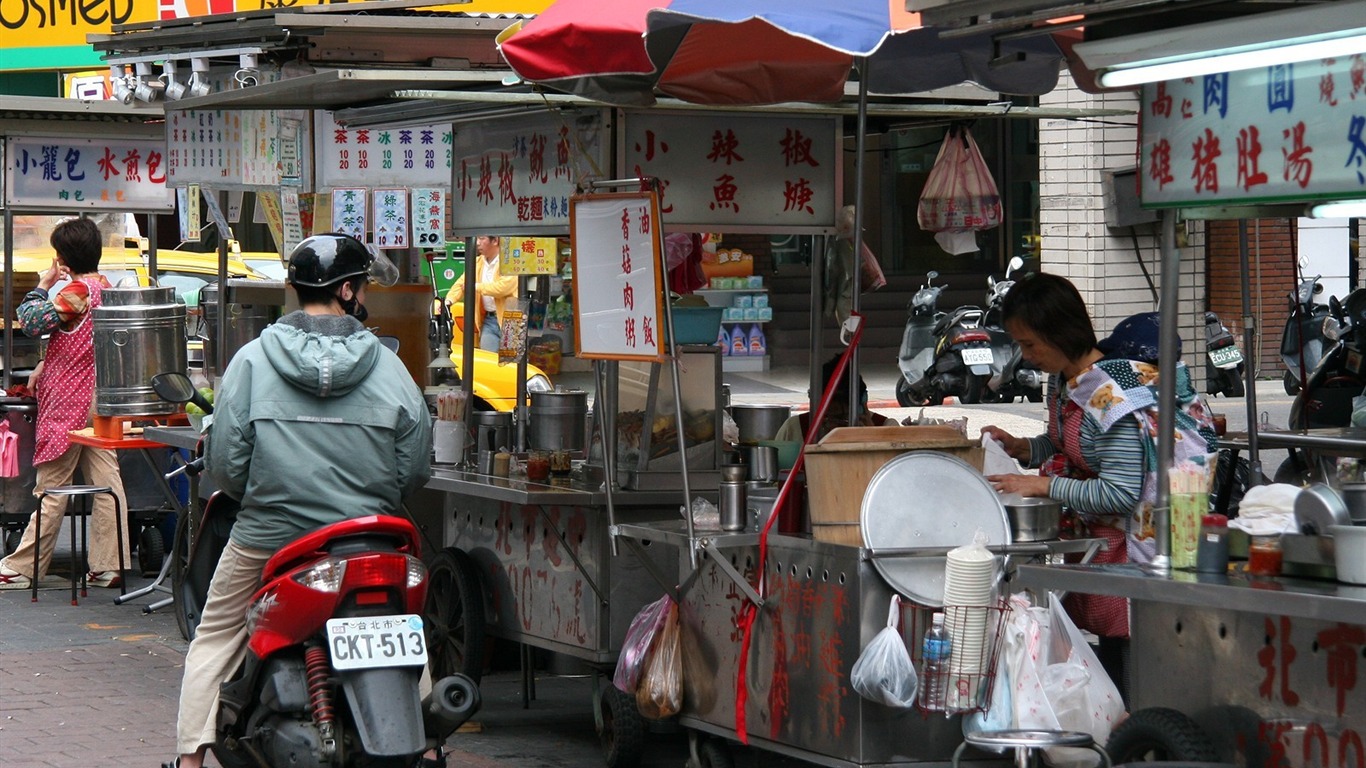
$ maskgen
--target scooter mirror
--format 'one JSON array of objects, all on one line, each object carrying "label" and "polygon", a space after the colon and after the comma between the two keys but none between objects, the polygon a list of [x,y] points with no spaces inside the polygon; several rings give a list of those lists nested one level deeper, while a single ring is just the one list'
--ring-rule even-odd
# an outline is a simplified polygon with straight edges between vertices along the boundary
[{"label": "scooter mirror", "polygon": [[1013,256],[1007,266],[1006,276],[1009,277],[1010,273],[1023,267],[1025,261],[1019,256]]},{"label": "scooter mirror", "polygon": [[939,276],[939,272],[932,270],[927,273],[927,280],[931,281]]},{"label": "scooter mirror", "polygon": [[190,378],[184,374],[175,372],[168,372],[158,374],[152,377],[151,384],[157,395],[168,402],[179,403],[189,402],[195,393],[195,388]]}]

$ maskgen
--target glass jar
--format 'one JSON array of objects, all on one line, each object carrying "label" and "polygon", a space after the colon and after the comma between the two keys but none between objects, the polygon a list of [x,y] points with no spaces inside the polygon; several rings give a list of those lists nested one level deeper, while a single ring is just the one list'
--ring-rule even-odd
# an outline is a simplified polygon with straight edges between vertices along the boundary
[{"label": "glass jar", "polygon": [[1229,559],[1228,518],[1221,514],[1205,514],[1202,519],[1200,535],[1197,549],[1196,572],[1221,574],[1226,573]]},{"label": "glass jar", "polygon": [[1264,576],[1280,576],[1283,558],[1280,539],[1278,535],[1272,536],[1252,536],[1249,546],[1249,555],[1247,569],[1249,574]]},{"label": "glass jar", "polygon": [[529,481],[543,483],[549,478],[551,469],[550,454],[546,451],[530,451],[526,463],[526,472]]}]

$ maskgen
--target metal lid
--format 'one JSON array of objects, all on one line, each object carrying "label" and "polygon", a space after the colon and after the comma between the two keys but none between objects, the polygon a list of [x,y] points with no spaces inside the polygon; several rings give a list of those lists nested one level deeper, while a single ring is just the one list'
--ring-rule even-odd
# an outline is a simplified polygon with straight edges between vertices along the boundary
[{"label": "metal lid", "polygon": [[[1011,544],[1007,513],[997,493],[981,473],[959,458],[933,451],[903,453],[884,464],[869,482],[863,497],[860,519],[864,545],[873,551],[910,548],[954,548],[972,543],[976,530],[983,529],[990,545]],[[921,605],[942,607],[945,556],[926,556],[872,557],[873,564],[891,587]]]},{"label": "metal lid", "polygon": [[101,301],[103,306],[132,306],[174,304],[176,300],[174,287],[143,286],[145,287],[115,287],[107,288],[102,291]]}]

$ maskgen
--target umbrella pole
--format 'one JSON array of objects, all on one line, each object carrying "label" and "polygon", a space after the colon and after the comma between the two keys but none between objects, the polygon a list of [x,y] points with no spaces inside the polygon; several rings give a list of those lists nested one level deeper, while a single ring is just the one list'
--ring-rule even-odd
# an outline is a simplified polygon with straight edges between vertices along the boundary
[{"label": "umbrella pole", "polygon": [[[856,316],[860,311],[861,251],[863,243],[865,147],[866,143],[868,90],[866,57],[856,57],[855,63],[859,84],[856,125],[856,151],[854,167],[855,184],[854,199],[855,212],[854,221],[851,314]],[[849,361],[848,414],[850,426],[857,426],[860,414],[859,371],[859,353],[855,347]]]},{"label": "umbrella pole", "polygon": [[1252,314],[1248,239],[1246,219],[1240,219],[1238,226],[1239,254],[1241,275],[1241,300],[1243,317],[1245,361],[1245,401],[1247,416],[1247,422],[1249,473],[1249,484],[1256,485],[1262,476],[1262,471],[1259,453],[1257,427],[1257,404],[1255,388],[1255,362],[1250,356],[1253,350],[1256,336],[1255,319]]},{"label": "umbrella pole", "polygon": [[[1158,446],[1154,511],[1155,540],[1157,552],[1152,563],[1153,570],[1164,573],[1170,570],[1171,541],[1170,536],[1170,492],[1168,476],[1174,451],[1175,403],[1175,375],[1161,375],[1159,379]],[[1178,360],[1178,287],[1180,254],[1175,241],[1176,212],[1168,208],[1162,212],[1161,235],[1159,371],[1175,373]]]}]

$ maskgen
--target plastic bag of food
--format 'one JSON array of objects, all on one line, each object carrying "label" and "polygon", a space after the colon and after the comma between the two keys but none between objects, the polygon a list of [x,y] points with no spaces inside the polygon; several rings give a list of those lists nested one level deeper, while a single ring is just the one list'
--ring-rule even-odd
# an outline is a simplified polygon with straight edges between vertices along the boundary
[{"label": "plastic bag of food", "polygon": [[624,693],[632,694],[636,692],[645,661],[654,638],[664,623],[673,600],[668,594],[645,606],[636,614],[628,628],[613,677],[613,684]]},{"label": "plastic bag of food", "polygon": [[515,364],[525,357],[527,334],[526,311],[526,299],[509,302],[509,307],[505,310],[502,321],[498,355],[499,365]]},{"label": "plastic bag of food", "polygon": [[677,605],[670,599],[663,626],[657,634],[648,654],[636,691],[637,709],[644,718],[659,720],[673,716],[681,710],[683,694],[681,647]]},{"label": "plastic bag of food", "polygon": [[897,709],[909,709],[914,707],[918,685],[918,678],[914,665],[898,628],[901,601],[899,596],[893,595],[890,605],[887,625],[865,647],[852,667],[850,677],[854,690],[866,699]]}]

